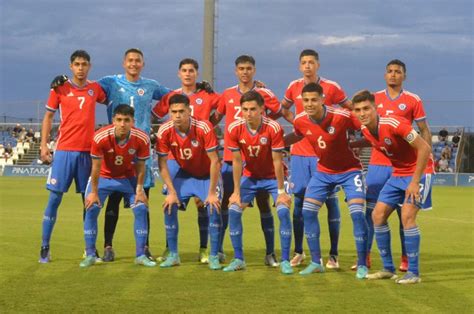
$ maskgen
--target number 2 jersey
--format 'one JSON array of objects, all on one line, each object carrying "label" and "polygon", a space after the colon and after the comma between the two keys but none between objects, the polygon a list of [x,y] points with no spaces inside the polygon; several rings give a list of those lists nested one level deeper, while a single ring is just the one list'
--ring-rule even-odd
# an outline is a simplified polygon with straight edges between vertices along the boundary
[{"label": "number 2 jersey", "polygon": [[57,145],[55,149],[65,151],[78,151],[89,152],[91,149],[91,144],[95,128],[95,112],[96,102],[102,103],[106,101],[106,96],[99,83],[88,81],[85,86],[79,87],[69,80],[63,85],[51,90],[48,101],[46,105],[46,109],[51,112],[55,112],[59,109],[60,119],[60,126],[57,139]]},{"label": "number 2 jersey", "polygon": [[91,157],[96,158],[103,159],[100,171],[100,177],[109,178],[128,178],[136,176],[134,160],[147,160],[150,156],[150,141],[148,135],[139,129],[134,127],[130,131],[127,142],[118,144],[115,135],[115,128],[113,124],[100,129],[95,133],[91,150]]}]

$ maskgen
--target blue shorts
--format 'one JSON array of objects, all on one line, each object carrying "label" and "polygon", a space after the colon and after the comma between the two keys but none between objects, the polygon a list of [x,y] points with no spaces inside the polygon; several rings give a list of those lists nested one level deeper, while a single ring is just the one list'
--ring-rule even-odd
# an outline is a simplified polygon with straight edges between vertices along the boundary
[{"label": "blue shorts", "polygon": [[[167,159],[167,163],[168,169],[170,176],[171,180],[174,181],[174,178],[180,169],[179,165],[175,159]],[[163,195],[167,195],[167,188],[166,184],[163,184],[162,193]]]},{"label": "blue shorts", "polygon": [[232,194],[234,190],[233,175],[233,169],[232,164],[233,163],[224,161],[222,162],[221,173],[223,185],[223,188],[226,193]]},{"label": "blue shorts", "polygon": [[[398,204],[405,204],[405,191],[412,179],[412,176],[392,176],[387,182],[381,191],[378,200],[380,202],[382,202],[388,205],[392,208],[396,208]],[[422,210],[428,210],[432,209],[431,191],[432,189],[432,174],[426,174],[421,177],[420,183],[420,188],[421,200],[415,202],[415,205]]]},{"label": "blue shorts", "polygon": [[241,203],[251,204],[257,192],[262,191],[266,191],[271,194],[275,204],[278,196],[277,179],[259,179],[242,176],[241,179]]},{"label": "blue shorts", "polygon": [[[208,177],[203,177],[201,178],[195,177],[183,170],[179,169],[174,178],[172,182],[177,193],[178,199],[186,206],[189,201],[190,197],[197,197],[203,201],[206,200],[209,192],[210,178]],[[221,198],[220,192],[221,190],[220,184],[219,182],[215,193],[218,193],[218,197]]]},{"label": "blue shorts", "polygon": [[372,165],[368,165],[368,171],[366,175],[366,179],[367,191],[366,199],[369,201],[376,202],[382,189],[387,181],[390,179],[392,172],[393,168],[390,166]]},{"label": "blue shorts", "polygon": [[290,163],[291,174],[290,177],[290,189],[292,194],[304,195],[307,186],[311,178],[312,174],[316,171],[317,163],[317,157],[298,156],[291,156]]},{"label": "blue shorts", "polygon": [[[115,192],[123,193],[124,198],[124,202],[128,202],[129,204],[133,204],[135,200],[136,181],[136,177],[128,178],[122,178],[120,179],[99,177],[98,186],[98,193],[101,205],[103,206],[106,199],[109,195]],[[91,186],[88,182],[86,192],[86,197],[91,191]]]},{"label": "blue shorts", "polygon": [[[151,157],[145,161],[145,171],[144,188],[150,188],[155,186],[155,179],[153,171],[153,158]],[[149,155],[152,156],[152,155],[153,154]]]},{"label": "blue shorts", "polygon": [[59,150],[54,153],[54,157],[48,178],[47,177],[46,188],[51,191],[60,192],[67,192],[74,178],[76,188],[76,193],[82,193],[85,191],[91,170],[91,158],[89,152],[61,151]]},{"label": "blue shorts", "polygon": [[351,201],[349,200],[360,198],[365,200],[366,196],[365,192],[366,190],[363,174],[360,170],[356,170],[340,174],[329,174],[317,171],[312,176],[305,193],[305,198],[311,198],[317,200],[322,203],[324,203],[328,197],[338,185],[342,186],[346,197],[346,201]]}]

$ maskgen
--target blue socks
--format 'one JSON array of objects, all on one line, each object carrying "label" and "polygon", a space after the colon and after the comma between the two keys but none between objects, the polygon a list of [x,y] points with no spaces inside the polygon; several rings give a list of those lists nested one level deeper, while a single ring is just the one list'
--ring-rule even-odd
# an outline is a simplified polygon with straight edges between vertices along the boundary
[{"label": "blue socks", "polygon": [[368,254],[371,252],[373,243],[374,235],[374,224],[372,218],[372,214],[376,204],[376,200],[367,200],[366,207],[366,211],[365,216],[368,228],[367,245],[367,250]]},{"label": "blue socks", "polygon": [[144,250],[147,242],[148,234],[148,219],[147,215],[148,211],[148,207],[143,203],[139,203],[136,205],[131,205],[135,216],[134,223],[134,228],[136,247],[136,257],[140,256],[144,254]]},{"label": "blue socks", "polygon": [[280,204],[277,207],[277,211],[280,222],[280,226],[279,230],[280,234],[281,250],[281,261],[289,261],[290,255],[291,244],[292,230],[292,226],[289,208],[286,205]]},{"label": "blue socks", "polygon": [[330,251],[330,255],[338,256],[338,244],[341,218],[338,198],[336,193],[332,193],[327,199],[325,203],[328,211],[328,223],[330,239],[331,246]]},{"label": "blue socks", "polygon": [[417,226],[404,230],[406,252],[408,259],[408,271],[413,273],[419,277],[419,262],[420,240],[421,236],[420,235],[420,230]]},{"label": "blue socks", "polygon": [[390,229],[387,223],[382,225],[374,225],[375,236],[382,261],[384,269],[389,270],[387,271],[395,272],[395,268],[393,262],[391,250],[391,242]]},{"label": "blue socks", "polygon": [[274,221],[272,212],[271,211],[269,212],[260,212],[261,224],[262,232],[263,230],[266,246],[266,255],[274,253]]},{"label": "blue socks", "polygon": [[368,234],[366,219],[364,213],[364,203],[354,203],[349,205],[349,209],[353,224],[353,232],[355,240],[358,257],[357,265],[366,265],[367,251],[367,232]]},{"label": "blue socks", "polygon": [[303,211],[302,211],[304,222],[304,231],[311,254],[312,262],[320,264],[321,255],[320,244],[320,226],[318,217],[318,213],[321,206],[304,200],[303,207]]},{"label": "blue socks", "polygon": [[242,225],[242,209],[234,203],[229,206],[229,228],[230,236],[232,244],[234,251],[234,258],[244,260],[243,254],[242,237],[243,228]]},{"label": "blue socks", "polygon": [[208,211],[206,207],[200,207],[202,208],[198,208],[198,221],[200,240],[200,248],[207,248],[208,239],[209,233],[209,216]]},{"label": "blue socks", "polygon": [[294,241],[295,247],[294,252],[301,254],[303,253],[303,239],[304,233],[303,212],[303,206],[304,196],[295,194],[294,197],[293,221],[293,230],[295,239]]},{"label": "blue socks", "polygon": [[209,223],[208,228],[210,236],[210,254],[211,256],[215,256],[218,254],[220,241],[221,229],[222,222],[221,221],[221,217],[219,213],[214,208],[212,214],[210,214],[210,208],[211,207],[207,206],[208,215],[208,219]]},{"label": "blue socks", "polygon": [[84,235],[86,246],[86,252],[87,256],[95,256],[96,249],[97,229],[98,229],[97,224],[98,216],[100,212],[101,208],[96,204],[94,204],[87,210],[84,222]]},{"label": "blue socks", "polygon": [[178,221],[178,208],[176,204],[173,204],[171,210],[171,214],[168,214],[168,210],[164,211],[164,218],[166,233],[166,237],[168,245],[169,251],[176,254],[178,253],[178,232],[179,228]]},{"label": "blue socks", "polygon": [[63,193],[61,192],[50,191],[48,202],[47,206],[44,213],[42,227],[42,246],[49,246],[50,239],[52,234],[56,219],[57,215],[57,211],[62,199]]}]

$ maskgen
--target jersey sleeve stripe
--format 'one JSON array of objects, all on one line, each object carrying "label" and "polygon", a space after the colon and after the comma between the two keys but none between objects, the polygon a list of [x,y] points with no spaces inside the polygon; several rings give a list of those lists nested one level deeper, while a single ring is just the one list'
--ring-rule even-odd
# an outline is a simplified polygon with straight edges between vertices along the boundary
[{"label": "jersey sleeve stripe", "polygon": [[413,120],[417,122],[424,121],[426,120],[426,116],[422,116],[424,117],[421,117]]},{"label": "jersey sleeve stripe", "polygon": [[45,105],[46,110],[53,112],[56,112],[58,110],[56,109],[55,109],[46,105],[46,107]]},{"label": "jersey sleeve stripe", "polygon": [[279,147],[275,148],[272,148],[272,151],[278,151],[276,152],[284,150],[284,147]]},{"label": "jersey sleeve stripe", "polygon": [[239,148],[228,146],[228,149],[232,151],[238,151],[241,149]]},{"label": "jersey sleeve stripe", "polygon": [[173,127],[173,123],[174,122],[170,121],[164,124],[159,128],[157,136],[160,138],[161,138],[161,137],[165,131]]},{"label": "jersey sleeve stripe", "polygon": [[90,154],[91,158],[96,159],[101,159],[104,157],[102,156]]},{"label": "jersey sleeve stripe", "polygon": [[238,120],[237,120],[231,123],[228,128],[228,132],[231,132],[234,128],[239,126],[245,123],[245,120],[241,119],[240,119]]},{"label": "jersey sleeve stripe", "polygon": [[168,156],[169,153],[159,152],[161,151],[156,151],[157,155],[162,156],[160,157]]},{"label": "jersey sleeve stripe", "polygon": [[218,146],[217,144],[216,146],[214,146],[205,150],[208,152],[211,152],[216,150]]}]

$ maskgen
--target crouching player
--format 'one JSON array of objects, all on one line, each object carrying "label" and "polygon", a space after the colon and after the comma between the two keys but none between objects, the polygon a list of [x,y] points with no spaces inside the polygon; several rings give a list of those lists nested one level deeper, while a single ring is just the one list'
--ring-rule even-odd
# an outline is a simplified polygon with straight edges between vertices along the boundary
[{"label": "crouching player", "polygon": [[[158,132],[157,152],[160,175],[167,186],[168,192],[163,205],[165,215],[164,219],[169,253],[165,261],[161,263],[159,267],[172,267],[180,264],[180,259],[178,253],[178,208],[182,202],[185,207],[192,196],[205,201],[209,217],[209,230],[211,246],[209,260],[209,269],[214,270],[221,269],[218,254],[219,237],[221,224],[220,203],[217,186],[219,177],[219,162],[217,152],[217,141],[211,122],[197,120],[191,116],[190,102],[188,96],[181,94],[175,94],[169,98],[169,113],[171,120],[161,126]],[[167,163],[167,156],[171,153],[180,167],[177,172],[172,178]]]},{"label": "crouching player", "polygon": [[369,91],[365,90],[358,93],[353,97],[354,113],[362,124],[362,133],[372,146],[389,158],[393,166],[393,172],[390,178],[385,184],[381,191],[372,215],[377,243],[382,260],[384,269],[368,276],[368,279],[396,279],[396,275],[391,252],[390,237],[390,229],[387,223],[388,218],[398,204],[402,204],[401,214],[405,238],[405,243],[408,259],[408,270],[405,276],[395,281],[400,284],[410,284],[420,282],[419,269],[420,232],[416,222],[416,217],[419,210],[431,209],[431,175],[433,171],[433,164],[430,158],[431,148],[422,137],[418,135],[409,122],[403,118],[392,116],[378,116],[374,96]]},{"label": "crouching player", "polygon": [[[264,116],[264,98],[256,91],[252,90],[245,93],[240,99],[241,109],[243,119],[236,120],[228,126],[229,149],[233,152],[233,172],[234,191],[229,200],[229,217],[230,235],[235,257],[232,262],[223,270],[227,272],[240,270],[245,268],[242,240],[242,213],[258,192],[265,191],[272,194],[280,221],[280,237],[282,256],[280,266],[282,274],[292,274],[293,270],[289,262],[290,254],[292,228],[289,208],[291,204],[291,198],[284,190],[284,172],[283,153],[284,145],[282,128],[278,123]],[[242,162],[242,155],[244,156],[245,167]]]},{"label": "crouching player", "polygon": [[149,260],[145,254],[145,249],[148,231],[147,223],[148,201],[143,188],[145,173],[145,162],[150,156],[150,141],[147,134],[133,126],[134,122],[134,108],[128,105],[122,104],[115,108],[113,115],[113,124],[105,127],[97,131],[94,136],[91,149],[92,167],[90,181],[86,190],[86,197],[85,202],[86,214],[84,224],[84,233],[87,257],[80,263],[80,267],[89,267],[95,263],[95,259],[97,232],[97,219],[102,206],[108,196],[115,192],[122,192],[125,198],[132,206],[135,218],[134,229],[136,248],[136,264],[152,267],[157,265],[154,261]]}]

